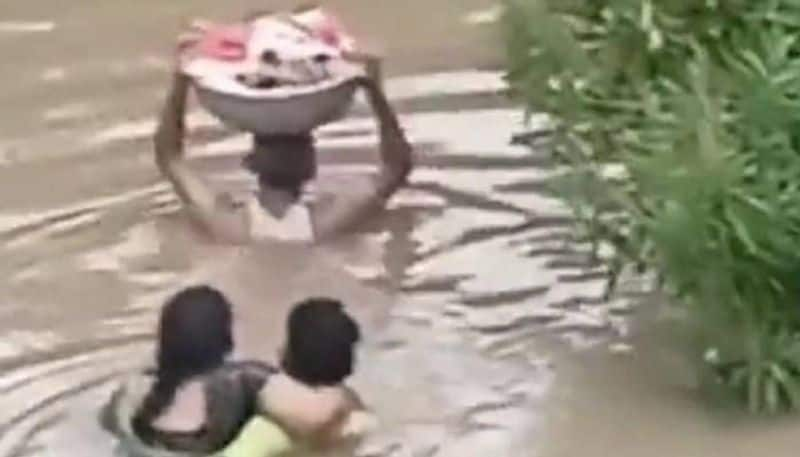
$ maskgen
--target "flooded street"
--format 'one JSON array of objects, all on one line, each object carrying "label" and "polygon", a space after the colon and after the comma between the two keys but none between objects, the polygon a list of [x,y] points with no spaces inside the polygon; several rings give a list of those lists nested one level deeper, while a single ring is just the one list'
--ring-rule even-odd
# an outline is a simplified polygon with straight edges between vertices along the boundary
[{"label": "flooded street", "polygon": [[[544,147],[511,146],[511,136],[544,124],[540,115],[525,124],[522,110],[506,100],[491,23],[495,3],[487,0],[379,2],[340,0],[328,2],[362,36],[371,37],[387,57],[387,87],[418,156],[410,186],[393,199],[388,212],[362,233],[325,248],[305,249],[269,246],[241,248],[214,245],[190,225],[169,185],[155,171],[150,140],[168,77],[170,46],[182,20],[192,16],[225,17],[265,3],[248,0],[182,3],[114,0],[66,3],[36,0],[17,5],[0,4],[0,55],[4,55],[0,102],[0,326],[0,456],[113,456],[115,442],[98,427],[95,413],[123,374],[151,362],[155,322],[164,297],[186,283],[209,282],[225,290],[237,307],[237,350],[245,356],[274,357],[288,304],[307,295],[327,294],[342,298],[366,327],[367,335],[354,383],[384,424],[359,452],[365,456],[619,456],[790,456],[800,441],[797,422],[762,423],[713,413],[695,395],[673,348],[649,332],[650,316],[634,321],[633,311],[642,295],[634,282],[613,300],[604,300],[604,274],[583,245],[573,242],[568,210],[545,189],[553,172]],[[322,180],[334,187],[342,176],[374,169],[378,133],[364,106],[356,106],[351,116],[318,132]],[[246,189],[254,184],[239,166],[249,138],[225,129],[194,105],[188,154],[193,166],[211,174],[219,188]],[[270,6],[284,7],[295,2],[269,1]]]}]

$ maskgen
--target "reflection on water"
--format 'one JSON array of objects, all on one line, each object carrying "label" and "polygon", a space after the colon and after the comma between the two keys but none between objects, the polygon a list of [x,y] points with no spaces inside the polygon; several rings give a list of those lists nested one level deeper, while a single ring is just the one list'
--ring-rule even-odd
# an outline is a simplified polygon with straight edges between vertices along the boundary
[{"label": "reflection on water", "polygon": [[[361,450],[368,456],[430,456],[755,455],[755,450],[782,457],[796,441],[790,424],[769,428],[722,424],[702,413],[696,401],[647,361],[659,346],[636,343],[630,352],[632,294],[604,301],[603,271],[571,234],[569,212],[543,189],[554,172],[544,154],[508,144],[512,135],[524,129],[522,114],[497,93],[504,87],[497,72],[469,71],[392,79],[386,84],[419,155],[411,185],[393,201],[387,213],[361,234],[325,248],[303,250],[283,247],[235,248],[215,245],[188,224],[170,188],[154,173],[149,137],[169,62],[161,54],[181,16],[257,4],[246,0],[175,5],[151,1],[60,5],[38,0],[1,12],[0,47],[7,71],[2,73],[0,151],[0,347],[0,455],[111,456],[114,442],[97,427],[95,413],[120,375],[150,362],[152,334],[160,302],[183,283],[210,282],[223,289],[237,306],[237,350],[244,355],[273,357],[288,304],[306,295],[324,293],[342,297],[368,329],[356,385],[382,418],[383,428]],[[409,1],[395,10],[356,0],[331,1],[365,33],[387,37],[387,53],[401,70],[458,68],[487,61],[487,38],[473,28],[490,21],[496,12],[492,1],[435,2]],[[334,187],[342,176],[374,168],[375,126],[361,105],[353,117],[319,132],[323,179]],[[198,110],[190,115],[192,165],[213,174],[217,185],[238,191],[253,185],[238,167],[247,138],[225,130]],[[113,31],[118,39],[97,45],[97,37]]]}]

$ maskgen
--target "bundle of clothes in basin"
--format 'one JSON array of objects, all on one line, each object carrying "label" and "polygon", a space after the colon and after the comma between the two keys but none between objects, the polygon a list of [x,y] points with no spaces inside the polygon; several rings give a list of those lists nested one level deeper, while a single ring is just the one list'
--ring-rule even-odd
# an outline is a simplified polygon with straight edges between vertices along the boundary
[{"label": "bundle of clothes in basin", "polygon": [[315,84],[325,80],[341,76],[351,69],[343,59],[343,55],[354,50],[355,42],[344,30],[335,18],[323,10],[316,9],[290,15],[264,15],[243,23],[214,26],[207,31],[185,68],[190,75],[203,78],[211,74],[217,77],[222,76],[251,89],[272,89],[283,86],[295,86]]}]

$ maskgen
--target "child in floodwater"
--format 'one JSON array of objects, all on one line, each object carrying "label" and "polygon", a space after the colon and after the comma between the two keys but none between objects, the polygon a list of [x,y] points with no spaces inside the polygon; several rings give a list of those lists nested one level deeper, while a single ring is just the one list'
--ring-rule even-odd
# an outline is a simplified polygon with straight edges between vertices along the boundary
[{"label": "child in floodwater", "polygon": [[219,291],[206,286],[186,288],[169,300],[162,311],[159,327],[156,369],[133,377],[115,392],[102,417],[104,426],[120,438],[120,443],[127,455],[148,457],[215,454],[227,457],[269,457],[296,448],[295,443],[307,442],[313,447],[326,446],[365,430],[368,416],[356,395],[341,383],[352,372],[354,344],[358,341],[358,326],[344,311],[340,303],[330,299],[314,299],[298,304],[289,316],[287,346],[281,363],[282,371],[260,362],[233,362],[228,359],[233,347],[231,305]]},{"label": "child in floodwater", "polygon": [[[290,449],[300,455],[317,451],[348,450],[377,424],[356,393],[343,383],[353,372],[355,360],[354,348],[360,338],[360,332],[356,323],[344,310],[341,303],[333,299],[315,298],[300,303],[292,310],[287,323],[287,341],[281,355],[281,371],[271,376],[259,393],[257,404],[261,415],[249,421],[237,439],[222,453],[226,457],[247,457],[277,455]],[[291,437],[292,446],[285,446],[267,421],[277,424]]]},{"label": "child in floodwater", "polygon": [[342,303],[332,299],[316,298],[299,303],[290,313],[287,324],[287,340],[281,356],[281,370],[270,378],[259,393],[259,405],[268,416],[282,425],[290,434],[324,447],[363,433],[372,425],[372,419],[356,393],[343,383],[352,374],[355,362],[355,345],[360,341],[360,332],[357,323],[345,312]]},{"label": "child in floodwater", "polygon": [[157,455],[159,450],[197,454],[208,454],[222,449],[236,437],[242,427],[255,413],[256,395],[270,376],[277,371],[265,364],[253,363],[233,363],[228,360],[233,348],[231,305],[223,294],[209,286],[198,286],[184,289],[168,300],[161,312],[157,337],[156,366],[153,370],[133,376],[114,394],[103,415],[104,426],[119,437],[124,449],[131,455]]}]

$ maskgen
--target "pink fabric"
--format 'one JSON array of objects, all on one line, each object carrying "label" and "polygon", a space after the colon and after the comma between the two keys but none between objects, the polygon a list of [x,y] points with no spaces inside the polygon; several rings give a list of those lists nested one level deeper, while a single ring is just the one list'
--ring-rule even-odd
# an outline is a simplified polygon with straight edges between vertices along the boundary
[{"label": "pink fabric", "polygon": [[235,25],[219,25],[209,29],[199,43],[197,48],[200,55],[210,58],[227,61],[239,61],[245,59],[247,52],[247,46],[250,36],[250,27],[243,24]]},{"label": "pink fabric", "polygon": [[[234,62],[244,60],[247,56],[248,47],[252,34],[252,24],[233,24],[215,25],[206,32],[195,48],[200,56],[222,61]],[[339,21],[332,15],[321,9],[317,9],[302,13],[294,16],[294,20],[308,28],[316,39],[327,45],[342,51],[350,50],[352,46],[352,39],[346,32]]]},{"label": "pink fabric", "polygon": [[339,47],[341,39],[341,33],[339,28],[330,18],[326,18],[326,20],[318,25],[314,30],[321,40],[325,42],[325,43],[334,47]]}]

